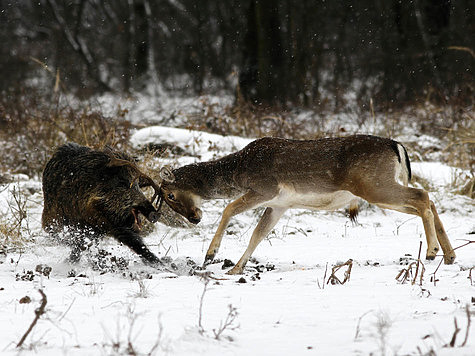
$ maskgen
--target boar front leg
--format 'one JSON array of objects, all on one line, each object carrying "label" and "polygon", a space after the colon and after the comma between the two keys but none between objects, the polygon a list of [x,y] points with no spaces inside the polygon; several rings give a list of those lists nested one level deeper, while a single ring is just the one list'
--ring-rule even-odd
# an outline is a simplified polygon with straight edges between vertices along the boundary
[{"label": "boar front leg", "polygon": [[161,260],[154,254],[152,253],[144,243],[142,239],[136,232],[131,229],[118,229],[115,231],[113,231],[113,236],[120,242],[127,246],[135,252],[149,265],[156,267],[163,264]]}]

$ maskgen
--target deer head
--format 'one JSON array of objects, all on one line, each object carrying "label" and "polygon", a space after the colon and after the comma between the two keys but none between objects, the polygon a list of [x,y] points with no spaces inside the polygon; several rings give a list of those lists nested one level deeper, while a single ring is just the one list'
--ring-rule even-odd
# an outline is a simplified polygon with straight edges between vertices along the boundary
[{"label": "deer head", "polygon": [[183,216],[190,222],[197,225],[201,220],[202,216],[202,212],[199,207],[201,204],[201,197],[195,193],[179,184],[179,182],[173,181],[163,181],[161,187],[161,191],[163,199],[174,211]]}]

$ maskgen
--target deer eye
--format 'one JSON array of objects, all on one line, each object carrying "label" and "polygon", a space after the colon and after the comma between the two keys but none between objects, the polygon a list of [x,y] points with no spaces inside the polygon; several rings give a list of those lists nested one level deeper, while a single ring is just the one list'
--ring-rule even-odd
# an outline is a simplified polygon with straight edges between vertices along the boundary
[{"label": "deer eye", "polygon": [[176,199],[173,193],[169,193],[167,197],[169,200],[173,201],[177,200]]}]

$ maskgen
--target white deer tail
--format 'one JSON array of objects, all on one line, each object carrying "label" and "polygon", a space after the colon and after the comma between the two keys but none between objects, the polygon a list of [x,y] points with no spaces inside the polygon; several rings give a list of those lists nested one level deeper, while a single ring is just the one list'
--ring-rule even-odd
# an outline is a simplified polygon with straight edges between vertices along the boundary
[{"label": "white deer tail", "polygon": [[401,181],[404,186],[407,186],[410,181],[412,176],[410,162],[407,152],[405,148],[402,144],[398,143],[397,142],[398,156],[398,163],[399,169],[396,170],[396,180],[397,180]]}]

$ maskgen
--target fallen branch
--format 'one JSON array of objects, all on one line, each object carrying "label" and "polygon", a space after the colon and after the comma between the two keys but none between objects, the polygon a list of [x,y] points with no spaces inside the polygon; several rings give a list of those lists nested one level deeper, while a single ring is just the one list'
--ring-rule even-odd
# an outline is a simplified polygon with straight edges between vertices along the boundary
[{"label": "fallen branch", "polygon": [[16,346],[18,348],[20,348],[23,344],[25,340],[28,336],[36,324],[39,319],[45,312],[45,307],[47,303],[47,298],[43,291],[40,289],[37,291],[42,295],[42,299],[40,307],[35,310],[35,317],[33,321],[30,326]]}]

